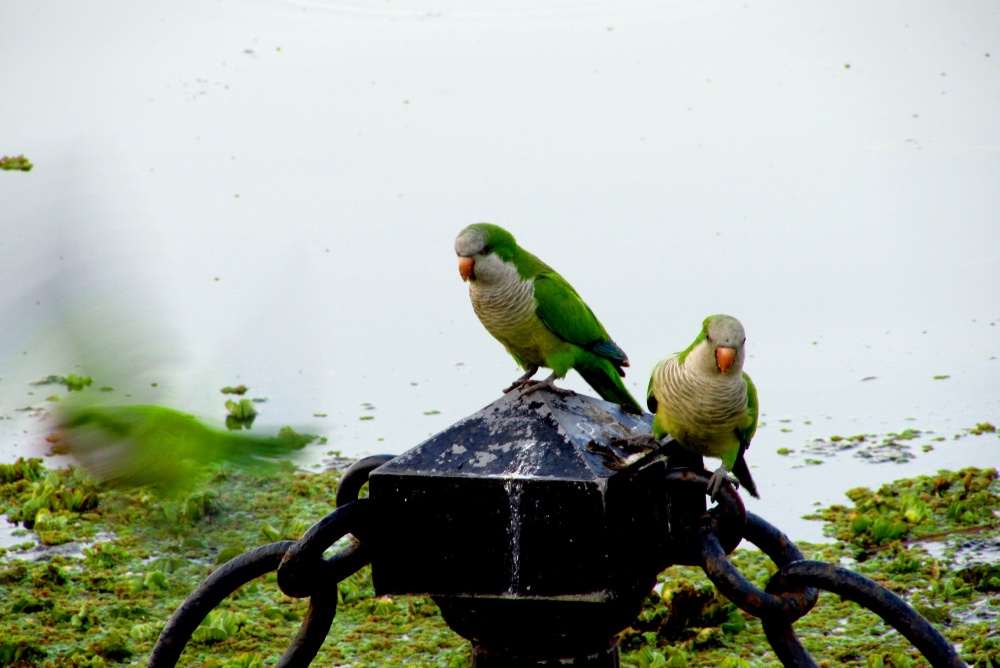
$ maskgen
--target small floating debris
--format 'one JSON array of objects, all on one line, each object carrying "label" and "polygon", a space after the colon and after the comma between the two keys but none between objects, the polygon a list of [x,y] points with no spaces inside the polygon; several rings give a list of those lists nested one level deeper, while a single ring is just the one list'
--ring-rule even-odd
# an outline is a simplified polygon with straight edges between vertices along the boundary
[{"label": "small floating debris", "polygon": [[23,154],[16,156],[6,156],[0,157],[0,169],[7,171],[21,171],[26,172],[31,171],[34,166]]},{"label": "small floating debris", "polygon": [[93,379],[88,376],[83,376],[71,373],[65,376],[51,374],[39,380],[29,383],[33,386],[41,386],[55,384],[62,384],[67,386],[68,391],[80,391],[93,384]]},{"label": "small floating debris", "polygon": [[803,453],[828,457],[832,457],[839,453],[849,450],[853,451],[854,456],[876,463],[894,462],[901,463],[914,459],[911,445],[905,442],[920,438],[926,434],[918,429],[906,429],[900,432],[887,434],[883,437],[873,434],[861,434],[845,437],[836,435],[828,438],[821,438],[810,441],[803,449]]},{"label": "small floating debris", "polygon": [[245,420],[253,418],[257,415],[257,411],[252,400],[244,398],[238,401],[227,400],[225,405],[231,416],[239,420]]},{"label": "small floating debris", "polygon": [[258,413],[251,399],[242,398],[238,401],[228,400],[224,403],[229,414],[225,418],[226,427],[231,430],[238,430],[244,428],[250,429]]}]

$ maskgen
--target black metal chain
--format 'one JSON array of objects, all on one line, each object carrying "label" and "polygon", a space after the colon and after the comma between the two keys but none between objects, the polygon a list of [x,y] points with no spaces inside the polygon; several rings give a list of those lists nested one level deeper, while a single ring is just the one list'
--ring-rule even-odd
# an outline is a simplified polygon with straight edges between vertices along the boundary
[{"label": "black metal chain", "polygon": [[[278,668],[305,668],[313,660],[330,630],[337,609],[338,583],[359,570],[372,560],[368,549],[360,539],[369,523],[369,500],[357,498],[371,471],[390,459],[392,455],[381,455],[356,462],[343,475],[336,497],[338,508],[313,525],[299,541],[281,541],[253,549],[228,561],[204,580],[173,614],[161,633],[150,656],[149,668],[173,668],[194,632],[208,614],[228,596],[257,577],[276,570],[279,588],[288,596],[309,599],[309,608],[297,634],[277,664]],[[324,551],[349,534],[355,537],[331,557],[323,559]]]},{"label": "black metal chain", "polygon": [[[815,604],[818,595],[815,589],[807,587],[799,590],[785,592],[783,596],[777,596],[759,589],[744,576],[739,571],[726,556],[716,535],[716,518],[706,514],[702,520],[699,533],[703,561],[701,565],[707,576],[724,595],[740,608],[757,617],[777,617],[793,621],[805,615]],[[800,550],[781,532],[754,514],[747,512],[744,537],[757,546],[779,566],[804,559]]]},{"label": "black metal chain", "polygon": [[367,523],[369,500],[359,499],[338,508],[313,525],[305,534],[286,551],[277,569],[277,582],[282,592],[289,596],[299,598],[310,597],[316,594],[336,593],[337,583],[358,570],[371,560],[367,548],[355,539],[327,560],[322,558],[323,553],[336,542],[348,534],[352,534]]},{"label": "black metal chain", "polygon": [[383,454],[371,456],[359,460],[346,469],[342,475],[335,497],[335,505],[339,507],[358,499],[362,488],[368,480],[370,472],[394,458],[394,455]]},{"label": "black metal chain", "polygon": [[168,621],[154,647],[148,664],[148,668],[171,668],[175,666],[182,652],[193,633],[210,611],[220,604],[226,597],[254,579],[272,571],[276,570],[287,549],[294,545],[294,541],[281,541],[253,549],[228,561],[210,575],[177,609]]},{"label": "black metal chain", "polygon": [[927,659],[934,668],[954,668],[965,666],[952,645],[924,618],[906,602],[876,582],[844,568],[824,562],[805,560],[800,550],[779,530],[758,516],[747,512],[744,537],[768,555],[779,568],[770,579],[763,592],[739,572],[728,558],[718,536],[719,514],[704,513],[698,532],[704,572],[727,598],[744,611],[761,618],[765,635],[784,666],[791,668],[817,668],[816,664],[795,635],[792,624],[811,610],[818,597],[817,588],[832,592],[851,600],[874,612],[908,639]]},{"label": "black metal chain", "polygon": [[[820,561],[802,560],[785,565],[772,575],[767,586],[769,592],[779,593],[793,591],[807,585],[815,586],[856,602],[875,613],[909,640],[927,659],[934,668],[954,668],[966,665],[960,658],[952,645],[924,618],[897,595],[874,581],[842,567]],[[795,635],[790,621],[775,616],[761,619],[765,634],[784,665],[816,666]]]}]

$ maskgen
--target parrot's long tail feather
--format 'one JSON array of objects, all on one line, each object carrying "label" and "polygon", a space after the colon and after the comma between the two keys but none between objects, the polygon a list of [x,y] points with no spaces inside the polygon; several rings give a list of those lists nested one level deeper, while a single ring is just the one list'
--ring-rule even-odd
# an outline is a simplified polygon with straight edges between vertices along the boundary
[{"label": "parrot's long tail feather", "polygon": [[744,458],[741,453],[737,458],[733,468],[732,472],[743,487],[755,498],[760,498],[755,484],[746,463]]},{"label": "parrot's long tail feather", "polygon": [[620,405],[623,410],[640,416],[643,411],[638,403],[625,387],[618,372],[611,363],[603,359],[601,364],[593,367],[578,366],[576,369],[587,382],[603,399]]}]

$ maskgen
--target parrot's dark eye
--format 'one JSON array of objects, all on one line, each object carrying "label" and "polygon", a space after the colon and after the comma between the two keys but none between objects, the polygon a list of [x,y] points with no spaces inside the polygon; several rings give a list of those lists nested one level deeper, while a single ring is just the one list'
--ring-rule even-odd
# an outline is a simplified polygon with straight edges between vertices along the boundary
[{"label": "parrot's dark eye", "polygon": [[491,253],[492,251],[492,247],[490,246],[486,246],[482,249],[481,254],[483,255],[487,255]]},{"label": "parrot's dark eye", "polygon": [[712,342],[712,340],[711,336],[707,333],[706,334],[706,339],[708,342]]}]

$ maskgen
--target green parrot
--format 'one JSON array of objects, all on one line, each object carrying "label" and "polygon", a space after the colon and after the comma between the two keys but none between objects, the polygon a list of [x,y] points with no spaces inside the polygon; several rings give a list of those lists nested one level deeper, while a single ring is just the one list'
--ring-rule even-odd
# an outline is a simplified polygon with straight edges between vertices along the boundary
[{"label": "green parrot", "polygon": [[278,436],[260,436],[229,432],[204,425],[191,415],[172,409],[154,405],[98,405],[67,401],[55,415],[56,435],[53,440],[103,482],[124,486],[154,485],[169,491],[189,486],[196,472],[210,465],[225,462],[252,473],[266,473],[276,466],[279,458],[286,458],[316,437],[298,434],[286,427]]},{"label": "green parrot", "polygon": [[730,470],[753,497],[760,498],[744,457],[758,424],[758,402],[756,388],[748,375],[742,371],[745,358],[745,331],[739,320],[727,315],[712,315],[703,321],[701,332],[689,347],[662,360],[653,368],[647,394],[647,406],[654,415],[653,436],[658,440],[669,434],[686,448],[704,456],[722,458],[722,466],[711,475],[708,491],[714,499]]},{"label": "green parrot", "polygon": [[[520,247],[509,232],[494,224],[478,223],[464,228],[456,238],[455,247],[463,280],[468,281],[473,308],[488,332],[502,343],[525,373],[504,389],[505,393],[527,385],[526,394],[545,388],[564,394],[571,392],[554,387],[554,381],[574,369],[606,400],[619,404],[626,411],[641,415],[642,409],[622,383],[623,367],[629,366],[627,355],[614,343],[591,310],[567,281],[537,257]],[[530,380],[540,367],[551,368],[552,374],[542,382]]]}]

